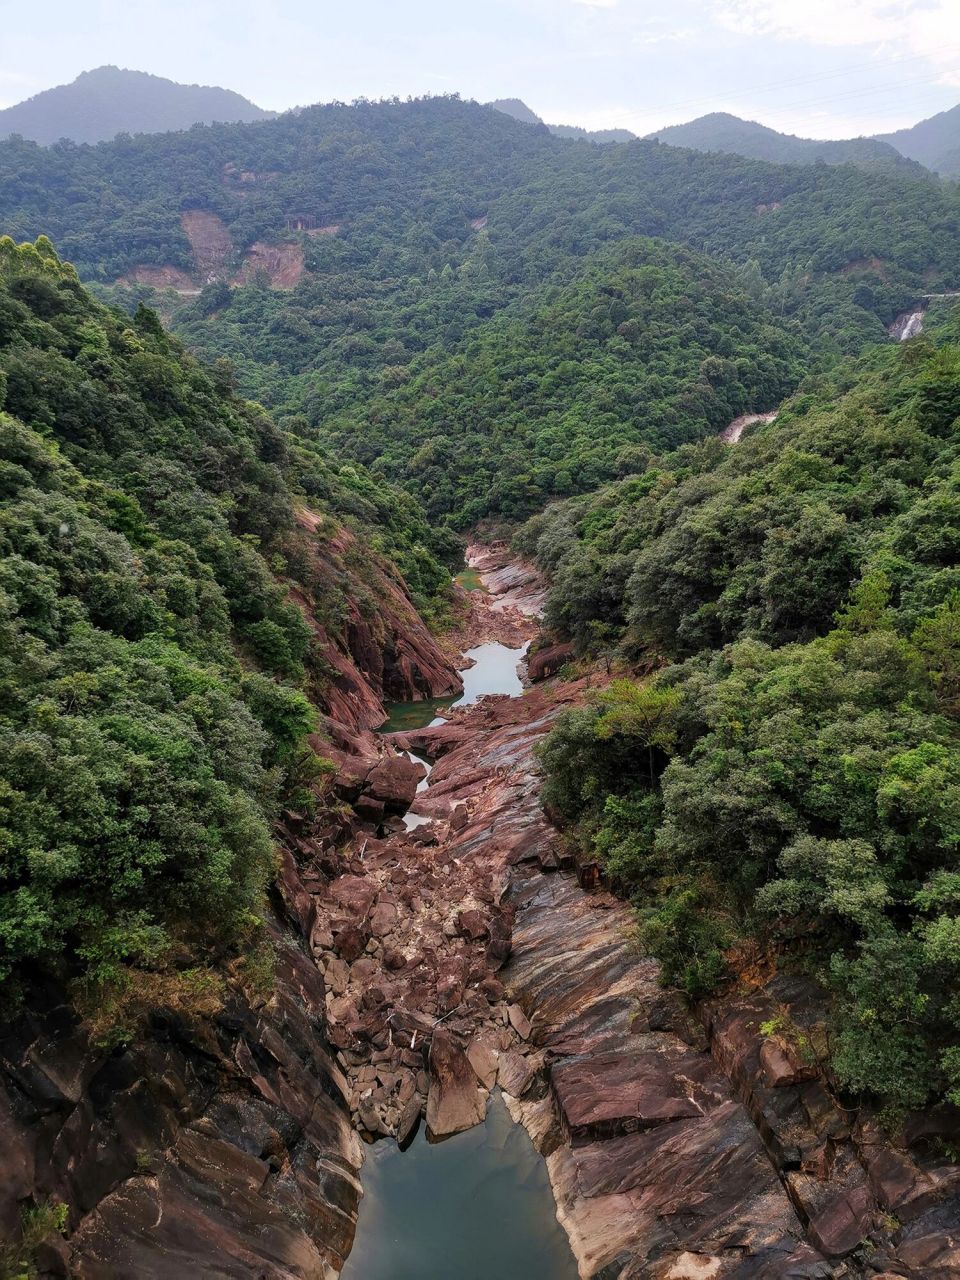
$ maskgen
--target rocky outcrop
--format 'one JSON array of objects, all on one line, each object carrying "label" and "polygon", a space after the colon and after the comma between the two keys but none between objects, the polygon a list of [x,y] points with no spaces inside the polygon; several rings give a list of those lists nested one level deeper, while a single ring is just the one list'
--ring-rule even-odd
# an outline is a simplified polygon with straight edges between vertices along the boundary
[{"label": "rocky outcrop", "polygon": [[[411,701],[457,693],[463,688],[452,657],[440,645],[419,616],[404,585],[387,564],[361,548],[350,531],[313,512],[303,509],[297,516],[313,586],[309,595],[303,590],[290,591],[314,632],[329,673],[318,699],[328,719],[329,734],[344,753],[376,754],[372,738],[360,744],[348,735],[375,728],[386,719],[384,701]],[[331,598],[339,601],[342,611],[335,623],[327,620]]]},{"label": "rocky outcrop", "polygon": [[466,1053],[451,1034],[440,1028],[432,1031],[428,1061],[430,1080],[426,1109],[428,1132],[436,1139],[442,1139],[469,1129],[482,1122],[486,1109],[486,1096],[481,1082]]},{"label": "rocky outcrop", "polygon": [[527,661],[528,676],[531,682],[538,682],[554,675],[568,662],[574,657],[574,646],[572,642],[559,642],[539,646],[529,654]]},{"label": "rocky outcrop", "polygon": [[5,1029],[0,1044],[0,1220],[6,1238],[16,1233],[22,1204],[49,1200],[69,1206],[69,1241],[54,1238],[44,1247],[42,1272],[91,1280],[134,1280],[191,1275],[318,1280],[336,1275],[352,1243],[358,1207],[360,1148],[344,1103],[344,1080],[324,1043],[324,984],[298,941],[274,925],[277,962],[269,997],[254,997],[232,983],[216,1013],[190,1016],[170,1011],[155,1014],[147,1033],[130,1045],[110,1051],[96,1047],[54,987],[33,992],[30,1010]]},{"label": "rocky outcrop", "polygon": [[512,556],[507,545],[501,541],[488,544],[475,543],[468,545],[466,553],[467,563],[479,573],[482,582],[492,597],[490,606],[493,611],[500,612],[515,610],[529,618],[539,618],[542,614],[546,598],[547,586],[546,581],[535,567]]}]

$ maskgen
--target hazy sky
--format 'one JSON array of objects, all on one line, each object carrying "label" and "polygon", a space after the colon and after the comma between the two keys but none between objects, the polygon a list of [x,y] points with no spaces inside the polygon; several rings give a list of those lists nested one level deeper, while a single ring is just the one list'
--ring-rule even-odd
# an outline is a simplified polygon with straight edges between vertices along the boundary
[{"label": "hazy sky", "polygon": [[711,111],[726,110],[807,136],[836,137],[890,130],[960,102],[960,0],[472,0],[117,0],[46,0],[40,20],[31,5],[3,3],[3,43],[0,47],[0,105],[8,105],[105,62],[145,70],[185,82],[224,85],[271,109],[334,99],[453,92],[477,99],[519,96],[547,121],[596,127],[622,125],[640,133]]}]

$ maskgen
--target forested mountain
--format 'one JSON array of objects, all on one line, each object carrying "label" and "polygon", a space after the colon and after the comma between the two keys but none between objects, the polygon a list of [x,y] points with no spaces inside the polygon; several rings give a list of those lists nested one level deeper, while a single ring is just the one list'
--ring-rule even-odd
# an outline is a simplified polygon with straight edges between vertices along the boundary
[{"label": "forested mountain", "polygon": [[553,507],[528,525],[520,541],[554,577],[548,612],[557,627],[587,646],[620,644],[633,661],[666,665],[657,678],[643,686],[620,680],[592,708],[567,715],[546,746],[550,799],[579,824],[579,836],[637,896],[645,941],[692,993],[708,991],[730,973],[736,950],[752,939],[793,952],[837,992],[832,1063],[842,1082],[909,1108],[941,1090],[960,1098],[957,1007],[955,844],[960,798],[960,735],[957,728],[958,546],[956,424],[960,410],[960,349],[955,328],[940,345],[921,338],[902,350],[886,348],[828,378],[812,379],[772,425],[755,428],[734,448],[714,440],[652,461],[645,471],[585,499]]},{"label": "forested mountain", "polygon": [[922,121],[909,128],[878,136],[879,140],[895,147],[898,151],[946,177],[955,178],[960,175],[960,105]]},{"label": "forested mountain", "polygon": [[[36,761],[102,708],[99,670],[115,671],[177,743],[170,795],[184,768],[210,781],[197,805],[236,801],[254,833],[248,865],[224,834],[213,861],[236,858],[244,902],[263,878],[260,838],[278,796],[262,780],[288,747],[258,700],[266,691],[299,714],[298,694],[321,676],[287,598],[291,508],[306,498],[370,531],[368,545],[399,563],[424,609],[442,592],[456,529],[531,519],[518,538],[553,580],[547,622],[588,661],[604,655],[619,677],[596,702],[561,719],[545,750],[550,802],[570,821],[569,834],[638,900],[644,942],[695,997],[713,990],[753,957],[785,956],[833,987],[837,1024],[830,1048],[837,1079],[903,1107],[958,1092],[955,850],[958,837],[956,432],[960,355],[954,330],[893,347],[886,325],[925,296],[960,288],[960,195],[911,165],[775,163],[636,140],[598,148],[455,98],[318,107],[258,124],[222,125],[82,147],[0,143],[0,224],[21,240],[47,232],[116,310],[95,306],[48,246],[5,251],[0,343],[10,434],[7,572],[18,603],[8,618],[21,653],[7,683],[31,691],[25,712],[8,692],[8,732],[39,843],[62,849]],[[50,863],[16,854],[10,966],[63,950],[101,962],[110,942],[87,879],[55,928],[47,928],[62,866],[93,865],[71,848]],[[123,901],[112,902],[142,942],[175,933],[189,876],[156,887],[119,825]],[[152,762],[157,740],[113,719],[79,727],[93,757],[123,771],[130,741]],[[181,705],[212,680],[244,755],[214,760],[212,715]],[[788,398],[778,419],[728,448],[716,435],[737,414],[771,410]],[[206,373],[138,302],[157,299],[184,341],[213,368]],[[204,877],[210,848],[190,846],[189,875]],[[32,753],[26,714],[53,736]],[[232,381],[279,416],[240,401]],[[162,832],[149,850],[165,866]],[[84,849],[84,814],[70,819]],[[31,847],[19,826],[10,848]]]},{"label": "forested mountain", "polygon": [[295,801],[323,765],[306,746],[324,687],[331,674],[315,647],[312,629],[290,597],[292,578],[309,594],[294,507],[308,501],[320,520],[355,521],[368,559],[382,546],[429,595],[449,580],[427,545],[433,538],[413,502],[279,431],[262,410],[235,397],[224,370],[204,370],[142,309],[130,321],[93,303],[46,239],[18,248],[7,238],[0,245],[0,731],[5,774],[0,802],[0,970],[2,989],[39,970],[87,982],[89,990],[149,999],[197,978],[196,964],[249,942],[255,913],[274,866],[272,828],[280,803]]},{"label": "forested mountain", "polygon": [[306,412],[338,451],[374,467],[417,493],[434,519],[449,517],[463,529],[490,515],[516,520],[540,509],[552,496],[591,491],[614,476],[643,467],[649,449],[661,450],[718,431],[741,412],[773,407],[799,379],[805,347],[792,326],[785,326],[745,284],[743,274],[689,251],[649,241],[628,241],[587,259],[569,282],[541,287],[475,329],[454,351],[442,340],[413,362],[384,372],[385,389],[332,419],[323,400],[308,399]]},{"label": "forested mountain", "polygon": [[780,164],[851,164],[864,168],[892,169],[910,167],[907,156],[926,164],[922,157],[898,145],[893,135],[885,139],[859,138],[840,141],[813,140],[784,134],[761,124],[721,112],[712,113],[683,124],[666,127],[647,136],[672,146],[687,147],[706,152],[727,152]]},{"label": "forested mountain", "polygon": [[[348,423],[372,397],[384,422],[395,423],[394,410],[417,417],[415,357],[440,370],[455,352],[471,363],[484,349],[505,355],[517,343],[516,362],[530,366],[522,326],[540,288],[565,288],[607,245],[638,234],[685,242],[698,251],[730,258],[744,274],[734,290],[751,294],[759,317],[775,313],[816,361],[884,339],[886,326],[924,291],[960,285],[960,203],[955,192],[905,174],[865,172],[849,166],[778,166],[643,142],[597,147],[525,127],[497,112],[451,98],[413,102],[321,107],[255,125],[226,125],[86,147],[46,147],[15,140],[0,145],[0,218],[19,240],[49,229],[85,278],[128,281],[115,296],[131,304],[152,296],[149,283],[173,283],[180,293],[166,295],[176,327],[209,359],[225,354],[235,362],[241,390],[288,414],[307,414],[318,436],[356,437]],[[398,463],[396,441],[375,439],[369,422],[353,447],[364,457],[380,456],[416,490],[410,458]],[[632,366],[623,335],[610,334],[610,369]],[[676,343],[699,342],[696,319],[676,328]],[[689,421],[687,437],[714,426],[717,410]],[[676,415],[676,404],[657,407],[652,422]],[[658,425],[648,427],[644,437],[669,444]],[[617,427],[618,449],[637,428]],[[449,494],[434,509],[457,515]],[[604,477],[617,450],[607,447]],[[574,409],[562,401],[557,422]],[[570,468],[554,465],[565,485]]]},{"label": "forested mountain", "polygon": [[49,89],[0,112],[0,139],[15,134],[47,146],[65,138],[80,143],[95,143],[120,134],[156,133],[190,128],[193,124],[220,121],[252,121],[269,118],[273,113],[265,111],[233,91],[208,86],[184,85],[147,73],[108,66],[81,73],[72,83]]}]

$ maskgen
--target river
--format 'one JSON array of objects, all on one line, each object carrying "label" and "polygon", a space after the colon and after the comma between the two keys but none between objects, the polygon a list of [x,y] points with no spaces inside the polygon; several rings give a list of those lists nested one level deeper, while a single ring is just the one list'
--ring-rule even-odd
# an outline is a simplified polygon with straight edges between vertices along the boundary
[{"label": "river", "polygon": [[[578,1272],[567,1238],[556,1217],[556,1207],[546,1170],[525,1129],[512,1121],[499,1091],[491,1093],[484,1123],[441,1143],[430,1143],[422,1127],[405,1152],[393,1140],[379,1141],[368,1149],[362,1172],[363,1194],[354,1245],[341,1276],[347,1280],[576,1280]],[[469,705],[490,694],[518,697],[524,692],[519,668],[530,644],[513,648],[495,641],[466,649],[462,693],[459,697],[392,705],[382,732],[444,723],[443,710]],[[411,812],[404,819],[408,831],[431,820]],[[428,786],[431,761],[408,751],[428,767],[428,774],[418,789]],[[474,574],[466,589],[483,589],[479,576]]]}]

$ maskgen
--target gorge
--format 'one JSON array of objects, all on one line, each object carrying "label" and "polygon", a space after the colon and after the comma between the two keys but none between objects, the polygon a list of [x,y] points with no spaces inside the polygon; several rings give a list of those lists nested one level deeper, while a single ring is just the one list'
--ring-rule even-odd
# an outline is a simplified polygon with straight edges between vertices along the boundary
[{"label": "gorge", "polygon": [[[0,141],[0,215],[25,243],[0,240],[0,1278],[475,1280],[494,1274],[519,1280],[879,1280],[960,1275],[960,473],[955,450],[960,412],[960,204],[955,188],[909,167],[781,166],[660,145],[562,139],[455,96],[309,108],[280,118],[73,147]],[[45,229],[61,234],[77,266],[60,259]]]}]

